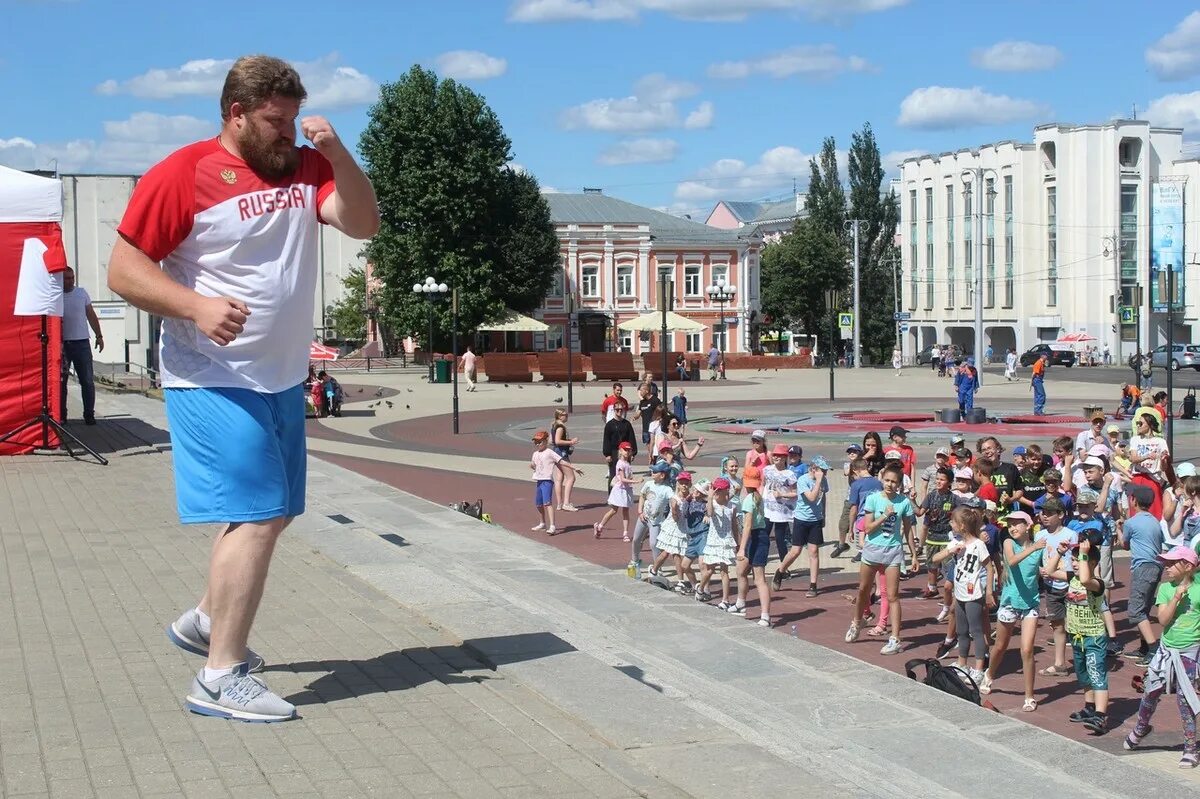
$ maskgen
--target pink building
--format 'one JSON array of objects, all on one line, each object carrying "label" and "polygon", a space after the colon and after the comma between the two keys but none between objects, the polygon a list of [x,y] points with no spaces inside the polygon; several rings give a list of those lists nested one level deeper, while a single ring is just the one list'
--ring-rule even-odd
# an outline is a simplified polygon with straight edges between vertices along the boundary
[{"label": "pink building", "polygon": [[675,312],[704,324],[704,330],[696,333],[668,333],[665,349],[703,352],[713,345],[721,346],[721,305],[709,297],[708,288],[723,280],[734,297],[722,306],[727,330],[724,352],[749,352],[757,335],[760,302],[759,269],[760,236],[754,230],[724,230],[606,196],[595,190],[580,194],[554,193],[545,195],[562,247],[562,268],[541,308],[533,314],[552,327],[548,333],[535,335],[527,344],[532,350],[554,350],[565,346],[566,296],[573,291],[577,304],[573,349],[583,353],[624,350],[637,354],[660,350],[659,333],[643,334],[619,331],[618,324],[657,309],[660,274],[667,274]]},{"label": "pink building", "polygon": [[773,243],[791,231],[796,220],[806,215],[805,206],[806,195],[798,194],[785,200],[768,202],[719,201],[710,213],[706,225],[728,230],[737,230],[743,233],[757,232],[765,244]]}]

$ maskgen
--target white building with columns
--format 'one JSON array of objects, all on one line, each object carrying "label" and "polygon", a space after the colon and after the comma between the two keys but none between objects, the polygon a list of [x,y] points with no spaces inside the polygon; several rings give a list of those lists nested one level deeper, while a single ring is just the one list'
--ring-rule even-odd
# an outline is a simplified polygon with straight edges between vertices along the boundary
[{"label": "white building with columns", "polygon": [[[1164,240],[1183,269],[1176,279],[1175,341],[1192,343],[1192,326],[1200,321],[1197,268],[1189,265],[1200,228],[1191,195],[1200,187],[1200,162],[1184,154],[1182,129],[1155,127],[1145,120],[1116,120],[1105,124],[1075,126],[1049,124],[1036,127],[1032,144],[1009,141],[905,160],[896,189],[901,204],[902,310],[912,314],[902,339],[905,355],[911,357],[932,344],[957,344],[969,353],[974,350],[975,272],[982,267],[983,343],[999,361],[1007,348],[1024,349],[1077,332],[1093,336],[1098,349],[1108,345],[1117,360],[1166,342],[1167,272],[1152,271],[1151,232],[1158,236],[1153,261],[1162,257]],[[1154,197],[1172,193],[1183,197],[1182,231],[1151,225]],[[983,172],[982,204],[978,201],[973,169]]]}]

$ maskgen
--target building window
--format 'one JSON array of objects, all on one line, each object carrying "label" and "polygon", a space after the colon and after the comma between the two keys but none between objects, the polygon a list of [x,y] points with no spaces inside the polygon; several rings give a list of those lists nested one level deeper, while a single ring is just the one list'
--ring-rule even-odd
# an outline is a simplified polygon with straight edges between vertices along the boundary
[{"label": "building window", "polygon": [[551,285],[548,292],[548,297],[560,297],[564,296],[565,275],[564,269],[565,265],[560,263],[560,268],[553,273],[552,278]]},{"label": "building window", "polygon": [[1058,296],[1057,239],[1056,186],[1051,186],[1046,188],[1047,216],[1047,293],[1047,305],[1056,307]]},{"label": "building window", "polygon": [[974,280],[974,250],[973,199],[971,187],[967,187],[964,191],[964,237],[964,289],[961,307],[967,308],[973,307]]},{"label": "building window", "polygon": [[715,264],[711,266],[712,277],[714,285],[721,280],[725,280],[727,291],[730,287],[729,270],[728,264]]},{"label": "building window", "polygon": [[1014,303],[1014,240],[1013,203],[1014,199],[1013,180],[1012,175],[1005,175],[1004,180],[1004,254],[1005,261],[1004,276],[1004,308],[1012,308]]},{"label": "building window", "polygon": [[954,201],[955,189],[953,184],[948,184],[946,188],[947,253],[947,292],[946,309],[952,309],[955,301],[955,221],[954,211],[955,205]]},{"label": "building window", "polygon": [[701,348],[701,333],[697,332],[695,333],[689,333],[686,335],[685,348],[687,352],[692,353],[700,352]]},{"label": "building window", "polygon": [[620,297],[631,297],[635,296],[634,285],[634,266],[631,264],[619,264],[616,268],[616,283],[617,295]]},{"label": "building window", "polygon": [[596,265],[584,265],[581,271],[582,276],[580,289],[582,296],[590,298],[596,298],[600,297],[599,277],[600,266]]},{"label": "building window", "polygon": [[658,270],[657,282],[653,289],[653,295],[656,301],[655,307],[661,309],[660,294],[662,283],[665,277],[666,287],[666,295],[667,309],[672,310],[675,304],[674,265],[665,267],[660,266]]},{"label": "building window", "polygon": [[917,231],[917,192],[914,188],[909,194],[910,216],[910,229],[909,233],[910,255],[910,301],[909,306],[910,310],[915,310],[918,302],[919,280],[919,269]]},{"label": "building window", "polygon": [[712,346],[716,347],[722,352],[728,351],[727,329],[724,324],[720,324],[714,326],[712,336]]},{"label": "building window", "polygon": [[563,330],[563,326],[559,325],[550,325],[545,335],[545,349],[548,351],[555,351],[564,348]]},{"label": "building window", "polygon": [[618,344],[620,350],[633,353],[633,342],[634,334],[631,332],[623,331],[619,331]]},{"label": "building window", "polygon": [[686,296],[693,297],[701,296],[701,275],[702,267],[698,264],[689,264],[685,266],[685,271],[684,275],[685,281],[684,291]]},{"label": "building window", "polygon": [[985,207],[985,250],[986,266],[985,307],[992,308],[995,304],[995,201],[996,195],[994,178],[988,178],[985,183],[986,202]]},{"label": "building window", "polygon": [[[1139,217],[1138,210],[1138,186],[1134,184],[1123,184],[1121,188],[1119,233],[1120,237],[1119,256],[1119,267],[1121,291],[1121,305],[1138,307],[1142,299],[1138,278],[1138,266],[1137,262]],[[1137,324],[1122,324],[1121,329],[1121,337],[1123,341],[1135,341],[1137,337]]]},{"label": "building window", "polygon": [[934,311],[934,187],[926,185],[925,190],[925,311]]}]

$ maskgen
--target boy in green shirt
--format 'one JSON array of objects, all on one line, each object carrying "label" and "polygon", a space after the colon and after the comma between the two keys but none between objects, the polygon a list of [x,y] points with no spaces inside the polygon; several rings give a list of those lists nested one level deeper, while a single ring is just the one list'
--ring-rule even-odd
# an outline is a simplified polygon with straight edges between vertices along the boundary
[{"label": "boy in green shirt", "polygon": [[[1101,610],[1105,584],[1099,579],[1097,570],[1102,534],[1098,531],[1088,531],[1087,535],[1079,538],[1074,572],[1070,574],[1066,597],[1066,632],[1071,637],[1076,678],[1084,690],[1084,708],[1070,715],[1071,722],[1081,723],[1094,734],[1101,735],[1107,731],[1108,684],[1107,665],[1107,651],[1108,637]],[[1053,573],[1059,570],[1061,557],[1073,547],[1069,541],[1063,541],[1047,557],[1046,571]]]},{"label": "boy in green shirt", "polygon": [[1158,558],[1164,569],[1163,581],[1159,586],[1156,598],[1158,619],[1164,630],[1158,650],[1148,667],[1143,686],[1143,695],[1134,729],[1126,738],[1123,745],[1126,750],[1134,750],[1151,730],[1150,720],[1163,694],[1175,690],[1184,734],[1184,751],[1178,767],[1191,769],[1200,765],[1200,747],[1197,740],[1197,721],[1200,714],[1200,699],[1197,695],[1197,662],[1200,658],[1200,583],[1194,579],[1200,559],[1194,550],[1186,546],[1177,546]]}]

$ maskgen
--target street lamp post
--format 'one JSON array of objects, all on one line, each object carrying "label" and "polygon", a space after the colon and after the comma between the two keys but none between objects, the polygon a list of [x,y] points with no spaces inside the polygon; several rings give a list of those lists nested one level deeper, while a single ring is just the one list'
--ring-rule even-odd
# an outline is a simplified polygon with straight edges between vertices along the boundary
[{"label": "street lamp post", "polygon": [[[734,299],[736,292],[736,287],[727,285],[725,278],[718,278],[713,284],[707,287],[706,291],[711,301],[717,302],[719,306],[720,333],[720,348],[721,364],[723,364],[726,347],[727,326],[724,311],[724,305]],[[726,378],[722,370],[719,376],[722,379]]]},{"label": "street lamp post", "polygon": [[835,289],[828,289],[825,296],[827,309],[830,315],[830,336],[828,348],[829,370],[829,398],[831,403],[835,401],[834,372],[834,342],[836,334],[836,319],[839,300],[839,292]]},{"label": "street lamp post", "polygon": [[452,356],[454,360],[452,366],[452,431],[454,435],[459,434],[459,404],[458,381],[458,332],[459,310],[459,291],[456,286],[452,291],[451,297],[452,307]]},{"label": "street lamp post", "polygon": [[976,366],[975,373],[980,386],[983,382],[982,378],[984,365],[983,330],[983,317],[984,297],[983,293],[984,249],[984,204],[986,200],[984,193],[984,173],[989,172],[995,174],[994,170],[982,167],[972,167],[962,169],[961,176],[965,191],[971,192],[972,183],[975,200],[975,258],[973,287],[974,293],[974,357]]},{"label": "street lamp post", "polygon": [[668,352],[666,344],[666,338],[668,330],[668,304],[671,298],[668,291],[667,273],[663,270],[660,274],[659,291],[659,296],[661,315],[661,324],[660,347],[662,354],[662,368],[663,372],[662,387],[662,400],[665,406],[668,401]]},{"label": "street lamp post", "polygon": [[427,302],[427,310],[429,333],[429,338],[427,343],[429,360],[428,382],[432,384],[435,378],[433,355],[433,302],[435,298],[448,292],[450,288],[444,283],[438,283],[432,276],[428,276],[423,283],[414,283],[413,288],[413,293],[419,296],[423,295]]},{"label": "street lamp post", "polygon": [[565,299],[566,325],[565,333],[567,356],[567,410],[569,414],[573,414],[573,379],[572,356],[573,344],[572,340],[574,304],[574,292],[568,291]]}]

